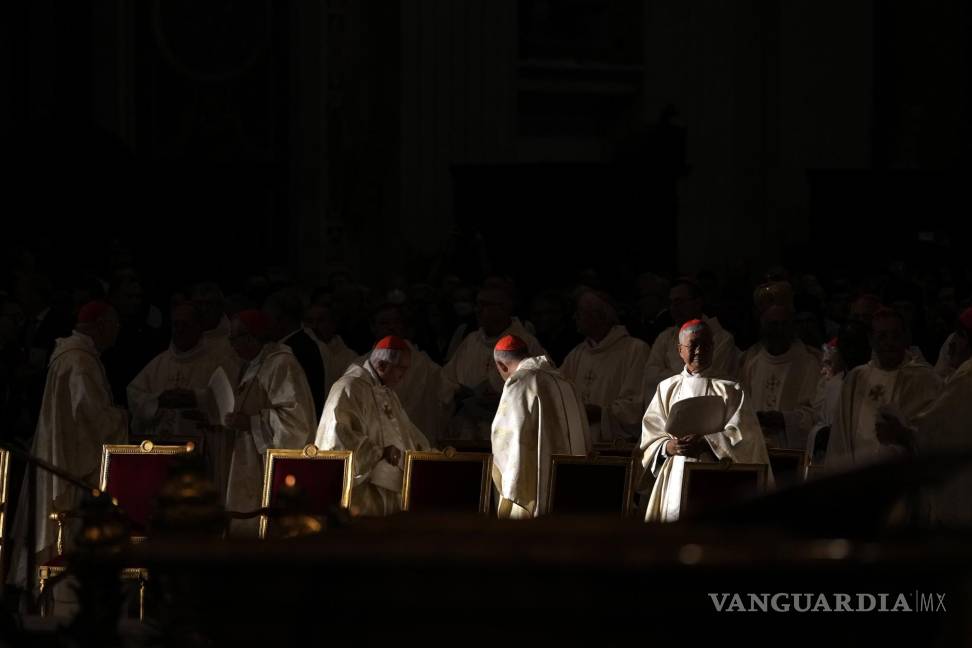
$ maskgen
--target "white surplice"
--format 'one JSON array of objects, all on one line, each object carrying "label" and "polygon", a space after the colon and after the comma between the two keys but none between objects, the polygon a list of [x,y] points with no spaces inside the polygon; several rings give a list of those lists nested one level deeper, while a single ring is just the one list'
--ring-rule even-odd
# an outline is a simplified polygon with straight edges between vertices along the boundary
[{"label": "white surplice", "polygon": [[498,515],[507,518],[532,518],[546,513],[551,456],[556,454],[587,455],[591,448],[590,434],[583,406],[573,384],[564,379],[545,356],[524,359],[506,382],[491,430],[493,457],[493,481],[500,495]]}]

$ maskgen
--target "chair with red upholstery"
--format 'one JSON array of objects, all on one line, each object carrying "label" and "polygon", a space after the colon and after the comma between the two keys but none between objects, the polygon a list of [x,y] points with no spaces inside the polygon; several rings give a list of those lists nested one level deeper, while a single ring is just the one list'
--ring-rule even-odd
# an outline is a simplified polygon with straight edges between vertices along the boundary
[{"label": "chair with red upholstery", "polygon": [[144,537],[147,533],[148,524],[155,507],[155,501],[168,477],[169,468],[174,458],[195,451],[195,444],[173,445],[157,445],[147,440],[138,445],[104,445],[103,450],[100,477],[100,489],[111,496],[127,515],[131,524],[133,538]]},{"label": "chair with red upholstery", "polygon": [[[288,481],[287,477],[293,477],[303,494],[307,514],[322,516],[333,506],[349,508],[352,483],[352,470],[353,452],[348,450],[334,451],[321,451],[311,443],[300,450],[282,449],[267,449],[264,470],[264,482],[261,509],[273,509],[279,493]],[[260,527],[260,538],[266,538],[272,521],[270,516],[261,514]]]},{"label": "chair with red upholstery", "polygon": [[406,451],[402,496],[402,510],[425,513],[488,513],[490,507],[492,458],[491,453],[471,452],[457,452],[451,447],[442,452]]},{"label": "chair with red upholstery", "polygon": [[766,483],[767,468],[766,464],[750,464],[718,462],[685,462],[681,486],[680,517],[696,515],[710,509],[756,495],[764,491]]},{"label": "chair with red upholstery", "polygon": [[[157,445],[148,439],[137,445],[125,445],[107,444],[103,446],[100,473],[100,489],[112,497],[116,504],[128,517],[131,527],[131,538],[134,543],[145,539],[157,497],[167,479],[170,465],[175,458],[194,451],[194,444],[176,445]],[[72,516],[75,512],[65,511],[50,514],[58,523],[57,556],[38,567],[39,588],[41,595],[41,615],[46,616],[50,611],[49,583],[67,572],[67,562],[63,553],[63,536],[65,519]],[[144,588],[147,575],[145,569],[140,567],[124,568],[121,573],[121,579],[139,581],[139,619],[144,618]]]},{"label": "chair with red upholstery", "polygon": [[554,455],[551,459],[550,479],[547,510],[549,514],[602,514],[627,516],[631,510],[633,495],[633,456],[599,456],[591,457],[567,455]]}]

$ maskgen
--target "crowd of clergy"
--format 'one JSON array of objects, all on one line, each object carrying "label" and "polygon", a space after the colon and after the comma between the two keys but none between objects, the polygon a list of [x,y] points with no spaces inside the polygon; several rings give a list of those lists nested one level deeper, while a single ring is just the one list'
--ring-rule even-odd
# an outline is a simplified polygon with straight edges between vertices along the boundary
[{"label": "crowd of clergy", "polygon": [[[685,461],[726,461],[768,464],[768,447],[802,449],[826,470],[845,470],[898,455],[972,446],[972,312],[960,288],[934,290],[889,272],[882,286],[835,280],[826,290],[816,278],[775,269],[750,287],[742,301],[720,293],[711,276],[640,276],[633,299],[618,299],[589,272],[563,292],[546,291],[519,302],[513,281],[494,275],[471,286],[447,276],[440,287],[396,285],[376,296],[340,272],[314,291],[281,279],[251,278],[243,291],[225,294],[219,285],[207,281],[169,292],[164,308],[147,298],[137,272],[127,267],[111,278],[38,303],[19,297],[16,284],[3,294],[3,441],[22,445],[34,455],[95,485],[103,445],[138,438],[205,438],[205,465],[228,511],[252,511],[260,506],[264,453],[268,448],[353,450],[351,512],[360,516],[384,516],[400,511],[404,453],[481,442],[492,449],[497,515],[521,520],[544,515],[551,455],[589,455],[599,447],[630,448],[640,470],[636,489],[645,521],[679,519],[678,476]],[[57,532],[47,513],[76,507],[80,490],[43,470],[36,475],[36,514],[31,521],[22,488],[12,536],[18,542],[9,579],[22,581],[25,529],[34,523],[37,559],[51,557]],[[669,429],[669,414],[681,400],[718,396],[721,420],[715,428],[677,436]],[[972,480],[963,476],[930,504],[924,514],[943,524],[967,524]],[[230,535],[256,535],[256,523],[236,521]]]}]

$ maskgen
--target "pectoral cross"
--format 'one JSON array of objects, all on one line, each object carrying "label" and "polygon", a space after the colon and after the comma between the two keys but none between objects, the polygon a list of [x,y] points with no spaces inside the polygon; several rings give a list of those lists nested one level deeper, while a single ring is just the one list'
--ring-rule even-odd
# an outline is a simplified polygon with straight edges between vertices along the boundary
[{"label": "pectoral cross", "polygon": [[767,392],[767,402],[766,406],[770,409],[775,409],[777,399],[776,390],[780,387],[781,382],[774,373],[766,382],[765,385]]},{"label": "pectoral cross", "polygon": [[883,385],[876,385],[870,389],[868,393],[868,397],[871,401],[876,402],[884,402],[885,389]]},{"label": "pectoral cross", "polygon": [[591,386],[593,382],[597,377],[591,368],[584,376],[583,380],[585,384],[582,396],[583,402],[589,402],[590,396]]},{"label": "pectoral cross", "polygon": [[382,407],[383,411],[387,418],[393,419],[393,415],[392,410],[388,402],[384,402]]}]

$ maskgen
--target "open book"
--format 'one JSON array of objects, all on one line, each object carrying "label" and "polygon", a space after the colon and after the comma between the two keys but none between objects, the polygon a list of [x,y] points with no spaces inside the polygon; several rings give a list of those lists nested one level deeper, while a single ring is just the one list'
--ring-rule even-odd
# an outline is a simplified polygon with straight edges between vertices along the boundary
[{"label": "open book", "polygon": [[666,433],[678,438],[691,434],[710,434],[724,430],[725,422],[725,403],[722,397],[715,395],[707,395],[688,398],[676,402],[671,408],[665,428]]}]

